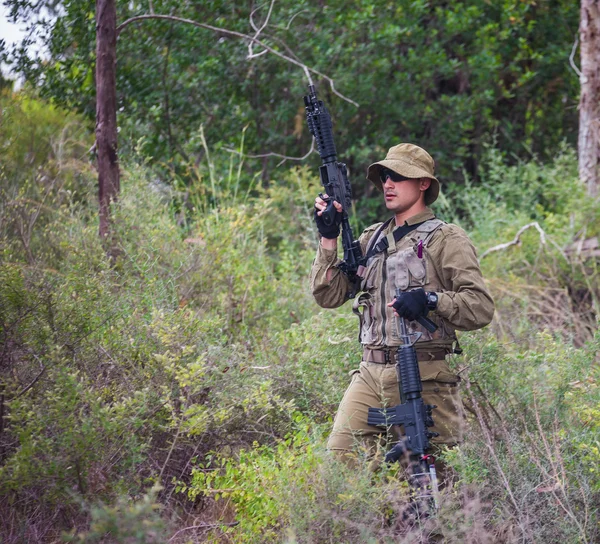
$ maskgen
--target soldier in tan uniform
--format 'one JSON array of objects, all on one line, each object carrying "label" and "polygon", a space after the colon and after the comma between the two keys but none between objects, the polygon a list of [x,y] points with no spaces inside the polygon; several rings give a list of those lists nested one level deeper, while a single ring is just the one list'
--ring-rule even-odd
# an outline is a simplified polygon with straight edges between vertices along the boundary
[{"label": "soldier in tan uniform", "polygon": [[[457,347],[456,330],[474,330],[489,324],[495,311],[493,301],[484,284],[473,244],[460,227],[440,221],[429,207],[439,195],[439,183],[434,174],[434,160],[425,150],[413,144],[400,144],[390,149],[385,160],[369,165],[367,177],[384,195],[386,207],[394,215],[390,220],[367,227],[359,239],[363,253],[368,257],[359,295],[353,300],[353,310],[360,320],[360,340],[364,348],[361,366],[351,373],[352,379],[339,407],[327,448],[349,460],[361,449],[371,455],[382,431],[367,424],[368,407],[390,407],[400,403],[398,382],[395,366],[395,351],[401,342],[396,327],[396,316],[407,318],[410,332],[422,333],[415,345],[422,379],[424,403],[438,406],[433,412],[435,425],[429,429],[440,434],[431,440],[434,445],[456,445],[461,439],[464,414],[458,389],[460,378],[449,368],[446,359]],[[347,300],[351,287],[347,277],[338,269],[337,244],[340,226],[327,227],[319,217],[326,204],[320,196],[315,200],[315,218],[321,239],[311,273],[311,288],[317,303],[324,308],[337,308]],[[437,332],[430,333],[415,320],[424,315],[438,326]],[[401,289],[402,295],[396,300],[396,289]],[[338,212],[342,207],[335,203]]]}]

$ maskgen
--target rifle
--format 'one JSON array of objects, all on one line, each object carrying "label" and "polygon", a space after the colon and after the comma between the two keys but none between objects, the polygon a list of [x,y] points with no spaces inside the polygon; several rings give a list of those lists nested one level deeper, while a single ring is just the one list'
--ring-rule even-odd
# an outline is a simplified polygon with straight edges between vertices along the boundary
[{"label": "rifle", "polygon": [[347,275],[351,283],[352,288],[348,296],[353,298],[358,290],[364,273],[364,258],[359,242],[354,238],[349,221],[348,211],[351,207],[351,188],[347,175],[346,164],[337,161],[337,153],[333,138],[331,117],[323,102],[317,98],[315,86],[311,84],[309,88],[309,94],[304,96],[306,117],[309,130],[316,140],[318,151],[322,160],[322,164],[319,169],[321,182],[327,195],[324,199],[328,205],[321,215],[326,226],[331,226],[335,222],[337,211],[333,204],[334,200],[342,205],[341,219],[342,235],[342,242],[344,253],[343,261],[338,267]]},{"label": "rifle", "polygon": [[[422,386],[416,351],[414,345],[420,335],[412,342],[406,328],[405,318],[397,318],[398,332],[402,341],[396,353],[396,369],[400,386],[401,404],[388,408],[368,408],[368,424],[383,427],[394,425],[404,425],[405,436],[387,452],[384,460],[388,463],[396,462],[403,458],[409,458],[409,482],[420,494],[417,498],[417,507],[424,502],[428,510],[432,502],[437,507],[438,484],[433,455],[426,452],[430,447],[429,439],[439,435],[427,429],[434,425],[432,414],[435,405],[426,405],[421,397]],[[396,290],[396,298],[401,294],[401,290]]]},{"label": "rifle", "polygon": [[[342,229],[342,242],[344,253],[343,261],[337,267],[348,276],[352,287],[347,298],[353,298],[360,289],[360,284],[364,274],[366,261],[358,241],[354,239],[347,212],[351,207],[351,188],[347,175],[346,165],[337,161],[337,153],[333,138],[331,117],[322,100],[317,99],[315,85],[309,84],[309,94],[304,96],[305,109],[307,122],[310,133],[314,136],[322,162],[319,170],[321,182],[329,198],[323,198],[328,205],[321,215],[326,226],[331,226],[335,220],[337,211],[333,204],[334,200],[342,205],[341,225]],[[416,320],[430,332],[434,332],[437,328],[434,323],[423,316]],[[320,193],[321,199],[324,194]]]}]

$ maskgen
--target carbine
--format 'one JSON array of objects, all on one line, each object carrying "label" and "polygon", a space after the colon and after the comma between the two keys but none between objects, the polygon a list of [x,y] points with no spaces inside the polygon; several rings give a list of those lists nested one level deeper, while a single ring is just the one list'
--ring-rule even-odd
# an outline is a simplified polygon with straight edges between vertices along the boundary
[{"label": "carbine", "polygon": [[[411,485],[418,493],[415,499],[420,510],[421,505],[426,504],[428,510],[431,503],[437,506],[438,484],[433,455],[427,451],[431,448],[429,439],[439,435],[427,429],[434,425],[432,413],[436,406],[425,404],[422,397],[422,386],[416,351],[414,345],[420,334],[412,341],[407,331],[405,319],[398,317],[396,321],[399,335],[402,341],[396,353],[396,369],[399,383],[401,404],[388,408],[368,408],[368,425],[387,427],[401,424],[404,428],[404,435],[385,456],[385,462],[390,463],[405,459],[408,463],[409,477]],[[396,297],[400,296],[401,291],[396,289]]]},{"label": "carbine", "polygon": [[359,243],[354,238],[349,221],[348,211],[351,207],[351,187],[348,179],[346,164],[337,161],[337,153],[333,137],[331,117],[322,100],[318,100],[315,86],[311,84],[309,88],[309,94],[304,96],[305,109],[307,122],[310,133],[314,136],[322,162],[320,169],[320,178],[327,197],[320,196],[327,202],[327,206],[322,215],[323,221],[327,226],[331,226],[336,220],[337,211],[333,205],[334,200],[342,205],[341,222],[342,243],[344,252],[343,261],[338,267],[348,276],[352,287],[349,293],[349,298],[353,298],[358,291],[364,272],[364,257]]}]

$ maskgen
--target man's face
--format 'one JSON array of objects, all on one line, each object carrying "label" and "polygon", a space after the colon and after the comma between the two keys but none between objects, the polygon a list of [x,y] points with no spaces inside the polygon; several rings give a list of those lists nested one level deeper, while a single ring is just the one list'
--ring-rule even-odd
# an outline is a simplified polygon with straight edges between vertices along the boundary
[{"label": "man's face", "polygon": [[430,185],[431,181],[427,178],[413,179],[408,179],[397,182],[392,181],[388,176],[384,184],[383,182],[384,198],[387,209],[396,214],[405,212],[418,205],[423,197],[424,193]]}]

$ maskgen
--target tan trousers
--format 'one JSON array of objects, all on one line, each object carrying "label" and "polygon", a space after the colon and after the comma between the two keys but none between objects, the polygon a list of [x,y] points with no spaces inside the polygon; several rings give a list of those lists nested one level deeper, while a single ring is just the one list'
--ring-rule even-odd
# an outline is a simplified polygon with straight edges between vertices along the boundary
[{"label": "tan trousers", "polygon": [[[367,424],[368,407],[392,407],[400,403],[400,396],[395,364],[383,364],[361,361],[360,368],[350,372],[352,379],[339,406],[334,422],[333,429],[328,441],[328,449],[341,456],[363,452],[370,458],[376,453],[377,445],[385,431],[379,428]],[[434,426],[429,429],[440,434],[431,440],[432,445],[455,445],[461,441],[464,422],[464,412],[459,392],[459,377],[453,374],[444,360],[418,362],[424,388],[422,394],[425,403],[438,406],[433,411]],[[394,431],[403,433],[403,428],[399,427]]]}]

